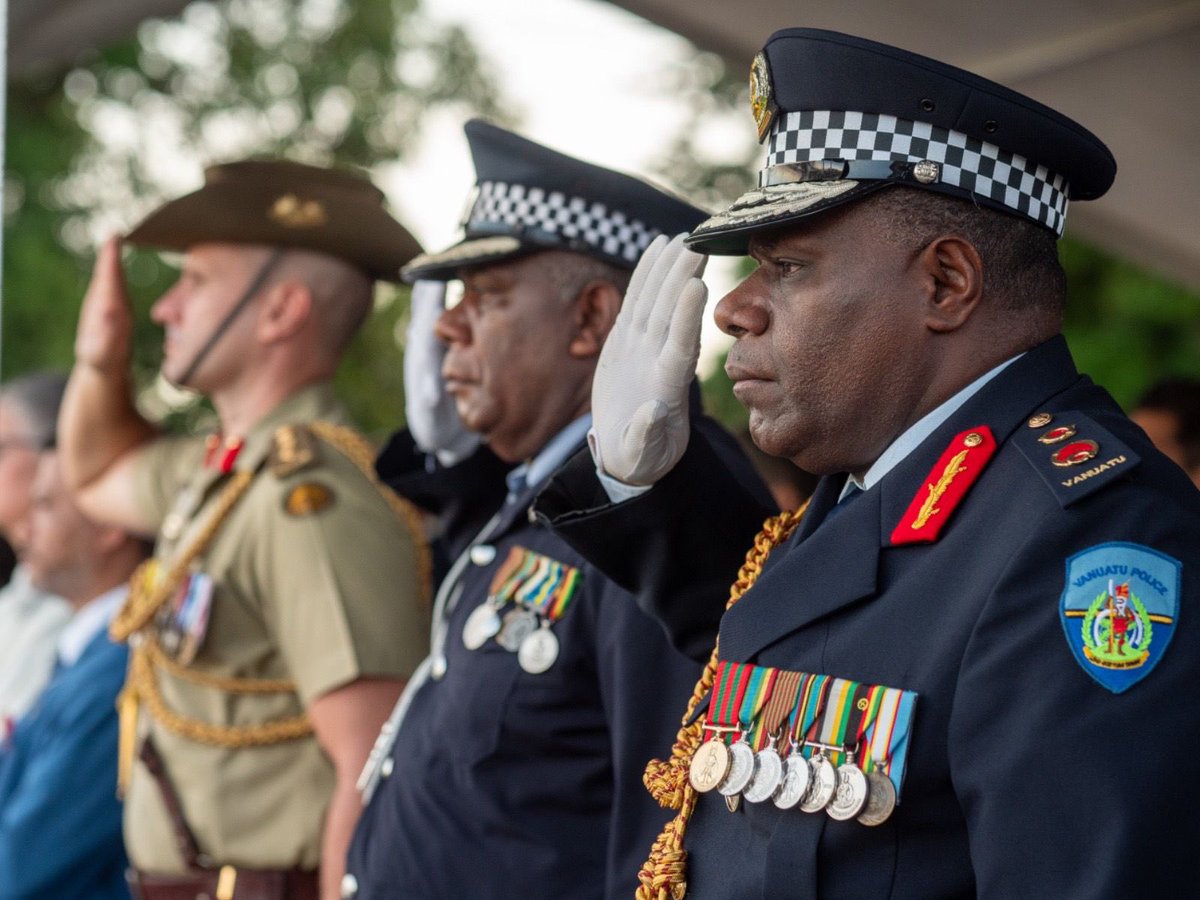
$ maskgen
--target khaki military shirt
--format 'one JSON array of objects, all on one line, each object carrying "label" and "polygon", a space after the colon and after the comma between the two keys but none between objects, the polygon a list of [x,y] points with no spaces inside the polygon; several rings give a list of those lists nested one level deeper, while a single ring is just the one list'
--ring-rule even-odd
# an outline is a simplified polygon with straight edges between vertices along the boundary
[{"label": "khaki military shirt", "polygon": [[[279,425],[320,421],[344,424],[347,417],[327,384],[303,389],[279,406],[249,433],[233,468],[259,472],[193,568],[212,578],[213,591],[207,628],[190,667],[195,672],[249,679],[291,679],[296,693],[233,694],[157,672],[160,689],[168,708],[187,717],[222,726],[258,724],[300,715],[313,699],[365,675],[407,679],[428,650],[428,618],[413,536],[353,462],[325,442],[316,441],[313,461],[288,475],[268,462]],[[257,868],[317,867],[324,819],[334,782],[334,770],[312,735],[272,745],[235,749],[202,744],[168,731],[142,708],[138,734],[152,734],[200,850],[217,862]],[[142,513],[161,528],[156,556],[162,569],[197,537],[230,477],[205,467],[202,439],[164,439],[150,446],[137,467],[137,500]],[[184,866],[158,784],[139,761],[134,767],[126,796],[124,830],[129,855],[138,868],[154,872],[181,871]],[[319,503],[295,504],[297,492]]]}]

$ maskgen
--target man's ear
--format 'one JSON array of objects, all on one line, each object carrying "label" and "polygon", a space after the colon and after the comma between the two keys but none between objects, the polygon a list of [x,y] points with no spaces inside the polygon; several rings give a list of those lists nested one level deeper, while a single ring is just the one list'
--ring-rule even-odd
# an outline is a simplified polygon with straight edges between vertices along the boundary
[{"label": "man's ear", "polygon": [[982,297],[984,276],[982,260],[974,245],[961,236],[947,235],[935,239],[920,252],[914,262],[928,290],[925,312],[925,324],[930,330],[940,333],[950,333],[963,327],[977,308]]},{"label": "man's ear", "polygon": [[288,339],[305,327],[313,315],[314,302],[310,288],[301,281],[289,279],[268,287],[259,309],[258,324],[258,337],[262,343],[269,344]]},{"label": "man's ear", "polygon": [[619,313],[623,297],[621,291],[610,282],[600,279],[596,279],[589,282],[577,296],[574,306],[574,330],[568,349],[574,358],[585,359],[597,357]]}]

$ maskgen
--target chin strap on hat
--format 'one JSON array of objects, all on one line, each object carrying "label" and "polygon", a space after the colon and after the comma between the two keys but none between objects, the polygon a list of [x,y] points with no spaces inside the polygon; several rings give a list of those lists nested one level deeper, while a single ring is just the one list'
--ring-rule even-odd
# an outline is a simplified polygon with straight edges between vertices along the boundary
[{"label": "chin strap on hat", "polygon": [[208,339],[176,382],[179,387],[186,387],[202,363],[217,344],[219,340],[262,287],[284,254],[284,248],[274,248],[238,300],[226,315],[218,324]]}]

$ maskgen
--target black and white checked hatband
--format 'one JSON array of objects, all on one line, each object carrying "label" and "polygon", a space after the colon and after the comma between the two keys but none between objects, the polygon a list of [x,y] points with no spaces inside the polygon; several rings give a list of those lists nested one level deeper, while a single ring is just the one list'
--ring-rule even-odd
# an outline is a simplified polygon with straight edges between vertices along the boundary
[{"label": "black and white checked hatband", "polygon": [[1061,234],[1064,228],[1068,199],[1065,179],[1019,156],[965,134],[926,123],[900,119],[892,115],[842,111],[807,110],[788,113],[773,124],[769,139],[765,176],[772,166],[828,160],[855,160],[919,162],[927,160],[940,164],[940,183],[990,199]]},{"label": "black and white checked hatband", "polygon": [[661,232],[619,210],[611,210],[602,204],[579,197],[569,197],[561,192],[496,181],[483,181],[463,227],[468,233],[485,232],[536,236],[553,243],[562,243],[567,249],[583,244],[605,255],[618,258],[634,264],[654,238]]}]

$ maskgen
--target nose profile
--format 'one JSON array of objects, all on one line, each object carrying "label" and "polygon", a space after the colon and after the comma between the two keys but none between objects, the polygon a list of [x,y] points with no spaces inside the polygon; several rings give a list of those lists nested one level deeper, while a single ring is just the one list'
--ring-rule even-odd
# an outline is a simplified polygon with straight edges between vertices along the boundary
[{"label": "nose profile", "polygon": [[717,325],[724,333],[736,338],[742,338],[748,334],[761,335],[769,326],[769,316],[763,305],[757,301],[753,286],[754,275],[750,275],[720,300],[714,311],[714,319]]},{"label": "nose profile", "polygon": [[448,345],[459,344],[468,344],[471,339],[471,330],[464,309],[465,303],[461,303],[443,311],[436,321],[434,329],[435,336],[444,343]]}]

